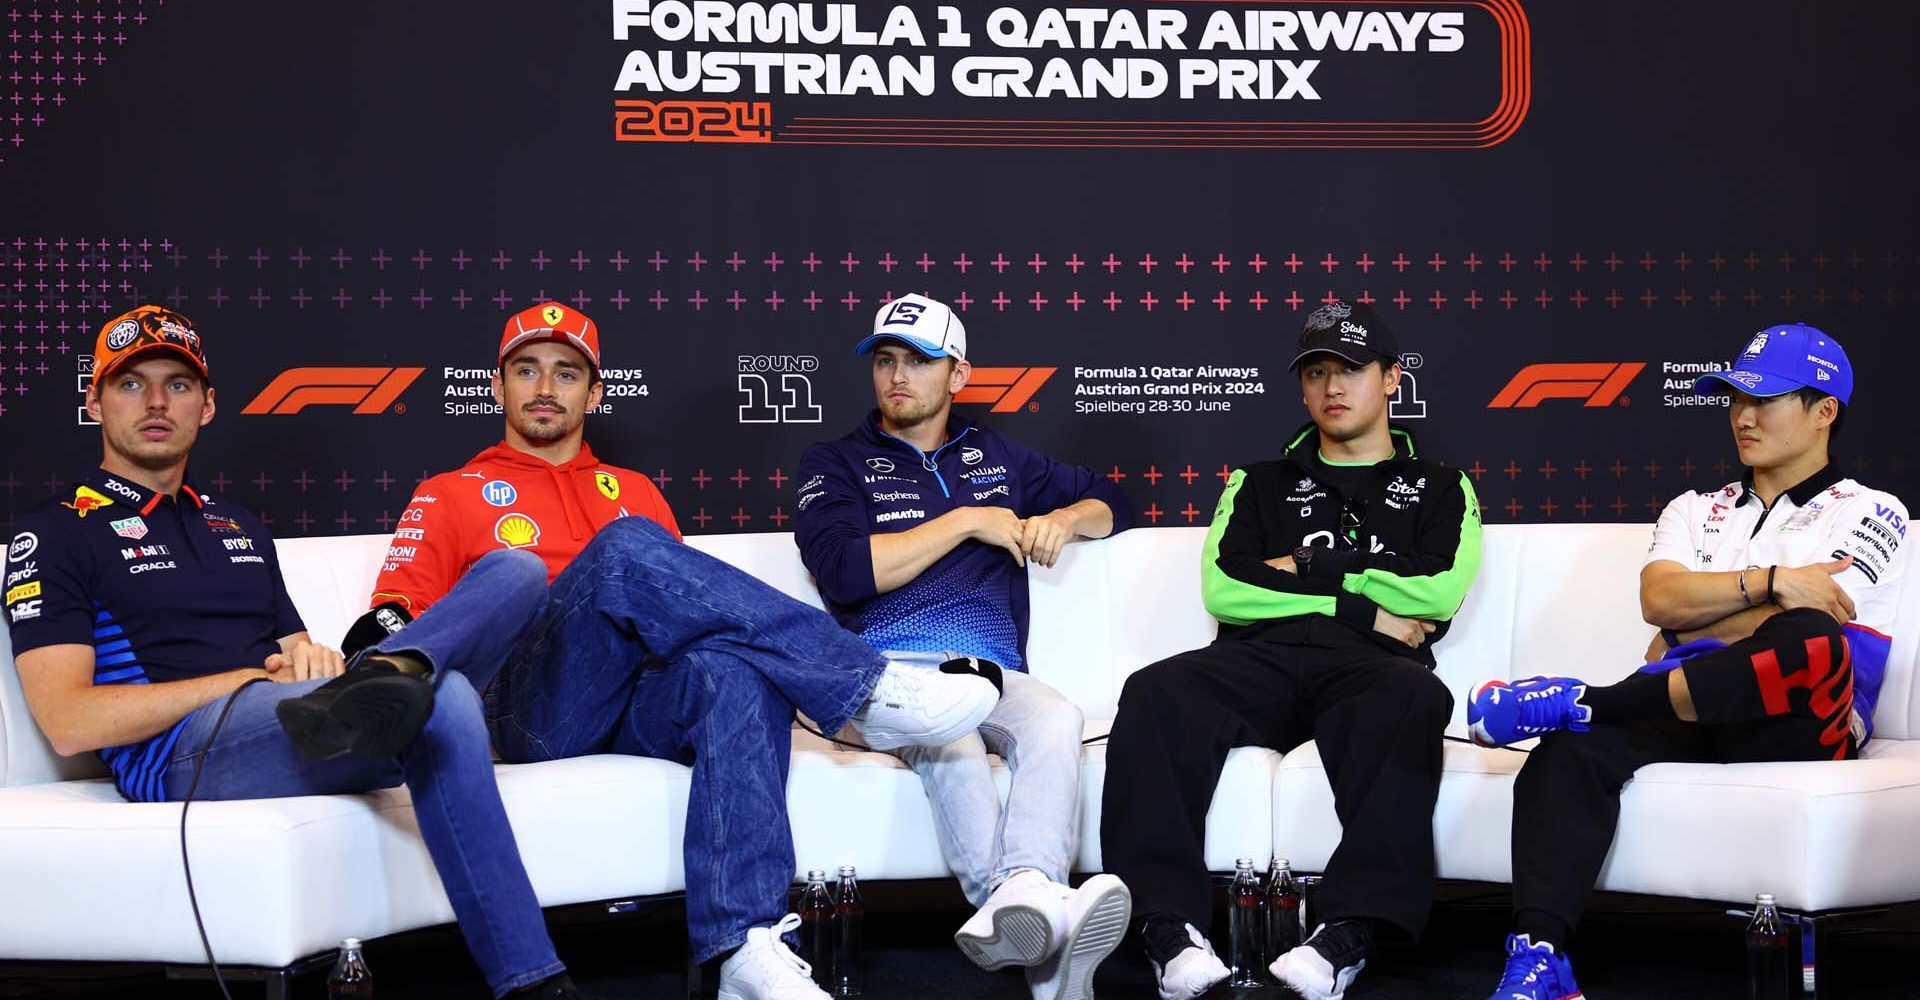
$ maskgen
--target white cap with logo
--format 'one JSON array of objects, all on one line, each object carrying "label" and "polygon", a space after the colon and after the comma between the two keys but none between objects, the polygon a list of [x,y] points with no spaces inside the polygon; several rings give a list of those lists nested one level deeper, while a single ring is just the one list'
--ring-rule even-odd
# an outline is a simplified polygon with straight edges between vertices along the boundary
[{"label": "white cap with logo", "polygon": [[917,293],[907,293],[881,306],[875,315],[872,333],[860,341],[855,354],[870,354],[884,339],[898,340],[927,357],[953,357],[958,360],[965,360],[967,346],[964,326],[947,305]]}]

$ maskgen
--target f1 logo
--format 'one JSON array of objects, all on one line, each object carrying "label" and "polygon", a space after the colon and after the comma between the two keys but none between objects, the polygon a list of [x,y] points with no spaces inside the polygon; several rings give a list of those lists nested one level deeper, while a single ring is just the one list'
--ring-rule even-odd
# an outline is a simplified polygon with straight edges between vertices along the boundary
[{"label": "f1 logo", "polygon": [[916,324],[921,316],[925,311],[925,306],[917,302],[906,300],[897,300],[892,305],[882,326],[899,324],[911,326]]},{"label": "f1 logo", "polygon": [[417,367],[301,367],[287,370],[277,377],[241,410],[243,414],[296,414],[309,405],[350,405],[355,414],[378,414],[392,406],[395,412],[405,412],[394,400],[425,370]]},{"label": "f1 logo", "polygon": [[954,397],[956,403],[992,403],[990,412],[1001,413],[1016,412],[1024,406],[1030,409],[1037,409],[1038,405],[1029,403],[1033,396],[1056,371],[1056,367],[1008,368],[974,367],[968,382]]},{"label": "f1 logo", "polygon": [[1487,408],[1535,408],[1544,400],[1557,398],[1582,399],[1586,408],[1613,406],[1631,381],[1646,367],[1643,362],[1621,363],[1546,363],[1527,366],[1514,376],[1489,404]]}]

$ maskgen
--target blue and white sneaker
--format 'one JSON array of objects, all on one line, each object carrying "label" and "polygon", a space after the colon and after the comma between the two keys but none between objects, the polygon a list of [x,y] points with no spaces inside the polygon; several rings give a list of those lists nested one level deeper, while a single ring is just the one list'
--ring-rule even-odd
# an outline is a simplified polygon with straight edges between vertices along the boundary
[{"label": "blue and white sneaker", "polygon": [[1560,730],[1587,731],[1592,710],[1581,701],[1587,690],[1585,682],[1565,677],[1533,677],[1515,681],[1491,680],[1475,689],[1468,704],[1468,720],[1472,741],[1483,747],[1497,747]]},{"label": "blue and white sneaker", "polygon": [[1570,962],[1549,943],[1533,943],[1528,935],[1510,934],[1507,939],[1508,958],[1502,980],[1488,1000],[1582,1000],[1583,995],[1573,976]]}]

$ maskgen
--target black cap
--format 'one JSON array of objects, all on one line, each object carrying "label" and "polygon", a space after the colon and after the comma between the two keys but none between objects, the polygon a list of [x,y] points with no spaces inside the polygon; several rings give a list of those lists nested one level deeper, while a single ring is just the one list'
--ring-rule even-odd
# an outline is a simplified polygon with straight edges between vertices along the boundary
[{"label": "black cap", "polygon": [[1297,354],[1289,366],[1290,371],[1296,370],[1305,358],[1314,353],[1331,353],[1357,365],[1363,365],[1378,359],[1389,365],[1399,361],[1400,349],[1392,332],[1370,306],[1337,300],[1322,306],[1309,315],[1299,338]]}]

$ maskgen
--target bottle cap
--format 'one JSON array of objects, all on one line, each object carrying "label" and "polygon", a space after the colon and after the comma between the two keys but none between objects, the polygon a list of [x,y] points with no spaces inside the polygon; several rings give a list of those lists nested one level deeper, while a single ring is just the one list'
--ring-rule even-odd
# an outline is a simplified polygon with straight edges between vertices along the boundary
[{"label": "bottle cap", "polygon": [[855,866],[851,865],[843,865],[838,867],[838,873],[841,878],[855,877]]},{"label": "bottle cap", "polygon": [[1242,869],[1251,870],[1253,866],[1253,860],[1250,858],[1238,858],[1235,863],[1237,870]]},{"label": "bottle cap", "polygon": [[806,874],[807,881],[811,882],[824,880],[826,876],[825,870],[815,869],[809,869]]},{"label": "bottle cap", "polygon": [[1285,858],[1280,858],[1276,857],[1273,862],[1277,867],[1290,870],[1290,860]]},{"label": "bottle cap", "polygon": [[361,939],[350,937],[344,939],[341,946],[342,950],[359,949],[363,946]]},{"label": "bottle cap", "polygon": [[1757,895],[1756,900],[1758,905],[1765,906],[1770,906],[1775,905],[1775,898],[1774,894],[1768,893],[1762,893]]}]

